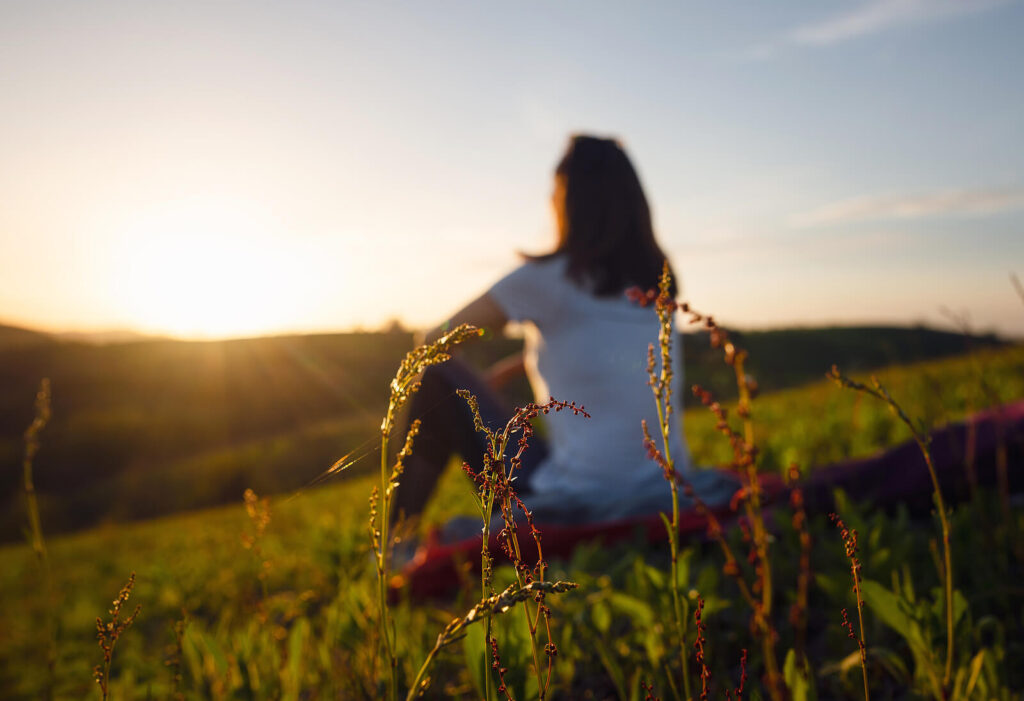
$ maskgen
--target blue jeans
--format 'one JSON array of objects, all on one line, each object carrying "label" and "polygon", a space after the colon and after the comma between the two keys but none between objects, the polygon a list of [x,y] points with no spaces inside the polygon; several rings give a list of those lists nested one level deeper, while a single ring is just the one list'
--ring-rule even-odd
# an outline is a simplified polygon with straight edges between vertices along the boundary
[{"label": "blue jeans", "polygon": [[[419,434],[414,441],[412,454],[405,464],[405,470],[396,494],[393,512],[397,518],[415,516],[421,512],[452,456],[457,454],[475,472],[482,470],[484,455],[489,447],[486,436],[475,429],[472,413],[464,399],[455,393],[460,389],[467,390],[476,397],[483,422],[490,430],[501,430],[512,416],[515,409],[508,405],[469,367],[456,357],[444,363],[427,368],[422,375],[420,389],[411,399],[406,427],[416,418],[421,422]],[[517,492],[524,497],[528,495],[530,477],[548,453],[548,447],[540,436],[534,435],[522,456],[522,462],[516,482]]]}]

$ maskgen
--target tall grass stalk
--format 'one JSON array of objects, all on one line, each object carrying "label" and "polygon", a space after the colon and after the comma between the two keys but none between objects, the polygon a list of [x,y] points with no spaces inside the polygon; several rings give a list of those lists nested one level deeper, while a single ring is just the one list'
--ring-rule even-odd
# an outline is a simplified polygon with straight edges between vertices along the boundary
[{"label": "tall grass stalk", "polygon": [[[501,431],[492,430],[483,423],[476,398],[469,391],[459,390],[459,395],[465,399],[472,413],[476,430],[484,434],[487,440],[487,449],[483,457],[483,471],[477,475],[465,464],[464,469],[477,485],[476,500],[483,522],[483,535],[481,555],[481,599],[493,594],[492,583],[493,560],[488,547],[494,507],[498,507],[504,527],[499,535],[502,548],[512,562],[518,585],[521,589],[532,583],[544,581],[546,569],[539,530],[535,526],[530,512],[517,494],[513,484],[524,453],[533,434],[532,420],[543,414],[568,410],[577,415],[589,416],[582,406],[552,398],[542,406],[532,403],[517,409]],[[541,590],[535,599],[536,609],[524,600],[523,610],[530,637],[531,650],[540,700],[545,699],[550,683],[556,650],[550,628],[549,611],[544,602],[544,594]],[[532,568],[525,563],[518,536],[519,524],[513,509],[518,508],[529,530],[537,551],[537,559]],[[501,670],[489,619],[485,624],[485,639],[492,652],[490,668]],[[484,668],[485,692],[490,695],[491,674]],[[547,642],[541,648],[540,629],[541,622],[544,626]],[[541,653],[547,658],[542,673]],[[499,688],[505,687],[499,678]]]},{"label": "tall grass stalk", "polygon": [[270,562],[265,556],[262,545],[263,537],[271,519],[269,497],[260,498],[251,488],[247,488],[243,495],[243,499],[246,511],[252,530],[243,532],[241,541],[244,548],[252,552],[257,569],[257,579],[259,583],[261,596],[256,606],[258,615],[262,621],[266,621],[266,613],[265,604],[269,596],[267,584],[267,576],[271,566]]},{"label": "tall grass stalk", "polygon": [[[494,431],[483,423],[476,397],[466,390],[458,390],[458,394],[466,401],[473,417],[474,427],[486,437],[487,448],[483,456],[483,470],[477,474],[467,463],[462,467],[476,485],[474,496],[482,521],[480,601],[465,618],[453,620],[442,632],[420,669],[407,697],[411,699],[423,693],[429,684],[427,673],[439,650],[457,639],[466,625],[483,617],[485,644],[490,655],[485,655],[483,663],[484,697],[490,700],[493,685],[492,670],[498,673],[498,691],[511,698],[505,685],[495,637],[492,633],[492,615],[504,612],[520,601],[529,633],[534,670],[537,679],[539,699],[545,699],[550,685],[555,649],[550,627],[549,612],[544,602],[546,593],[566,591],[577,586],[571,582],[544,582],[546,566],[541,546],[540,533],[533,522],[531,514],[516,493],[513,482],[533,429],[531,421],[540,414],[566,409],[589,417],[582,407],[552,399],[543,405],[529,404],[517,410],[501,431]],[[493,559],[488,549],[495,506],[499,509],[504,526],[500,536],[503,549],[512,561],[517,581],[498,596],[493,589]],[[524,563],[513,506],[520,510],[533,538],[538,557],[532,568]],[[543,621],[547,642],[541,649],[540,626]],[[546,670],[542,672],[541,653],[547,656]],[[537,606],[531,607],[531,598]]]},{"label": "tall grass stalk", "polygon": [[861,591],[861,565],[858,553],[858,535],[855,529],[848,529],[840,517],[835,513],[831,513],[830,518],[839,530],[844,544],[845,554],[851,565],[851,574],[853,581],[853,590],[856,600],[859,628],[859,638],[854,634],[845,609],[843,609],[843,625],[847,630],[849,638],[855,640],[858,644],[860,655],[860,664],[862,671],[864,697],[865,701],[869,701],[869,692],[865,632],[863,614],[863,599]]},{"label": "tall grass stalk", "polygon": [[[632,289],[627,293],[631,299],[645,305],[653,303],[659,320],[659,340],[661,364],[657,373],[653,346],[648,347],[648,374],[657,405],[664,449],[657,448],[651,441],[644,424],[645,440],[650,456],[661,464],[672,489],[673,519],[665,519],[672,551],[674,602],[679,599],[676,575],[679,476],[668,453],[668,418],[671,413],[671,353],[672,314],[677,310],[689,314],[689,324],[701,323],[709,330],[712,346],[723,350],[725,362],[734,368],[739,394],[737,411],[743,422],[743,434],[730,427],[725,409],[700,387],[694,386],[693,391],[718,418],[717,429],[729,438],[733,450],[735,467],[742,471],[745,484],[739,495],[752,530],[751,539],[754,547],[755,579],[752,588],[744,581],[737,562],[724,538],[719,522],[688,485],[684,483],[684,493],[692,499],[698,511],[707,517],[711,534],[720,544],[726,556],[726,572],[736,578],[742,594],[752,608],[756,627],[761,639],[768,689],[773,701],[781,701],[784,696],[784,686],[775,654],[776,631],[771,622],[772,600],[772,576],[767,533],[762,510],[760,482],[758,478],[753,424],[751,416],[751,402],[757,391],[757,384],[744,370],[746,351],[736,348],[730,340],[726,331],[718,326],[712,317],[691,309],[687,303],[677,303],[670,297],[671,277],[667,263],[664,267],[657,292]],[[678,611],[675,621],[682,621]]]},{"label": "tall grass stalk", "polygon": [[120,617],[122,609],[130,597],[135,581],[135,573],[132,572],[127,582],[113,601],[109,612],[111,619],[105,623],[99,616],[96,620],[96,624],[98,643],[103,652],[103,663],[94,667],[94,678],[100,689],[103,701],[107,701],[109,697],[109,686],[113,652],[117,642],[126,630],[133,624],[141,609],[141,604],[137,605],[132,613],[124,618]]},{"label": "tall grass stalk", "polygon": [[754,428],[752,417],[751,402],[758,386],[745,371],[746,351],[735,347],[722,330],[721,331],[708,316],[706,325],[711,329],[713,340],[718,333],[725,355],[725,359],[734,369],[739,396],[736,410],[742,421],[743,429],[743,444],[737,452],[738,465],[746,471],[747,493],[743,503],[752,531],[752,538],[757,557],[758,577],[756,581],[760,587],[760,616],[765,625],[761,638],[770,695],[777,701],[783,698],[782,682],[774,649],[775,633],[768,622],[771,618],[773,598],[773,583],[768,534],[763,515],[761,487],[758,475]]},{"label": "tall grass stalk", "polygon": [[516,584],[511,584],[499,594],[492,595],[481,600],[464,616],[454,619],[443,629],[419,670],[415,679],[406,697],[407,701],[412,701],[420,696],[427,688],[429,681],[428,673],[440,650],[462,638],[467,627],[480,621],[489,622],[493,616],[503,614],[519,603],[524,603],[539,596],[554,593],[562,593],[575,589],[577,585],[573,582],[561,581],[552,582],[534,581],[521,587]]},{"label": "tall grass stalk", "polygon": [[649,452],[662,467],[671,490],[672,515],[670,520],[662,514],[669,540],[670,554],[670,587],[673,605],[674,622],[679,643],[679,654],[685,698],[692,697],[686,641],[688,615],[684,610],[684,601],[680,593],[679,572],[679,545],[678,540],[680,511],[679,504],[678,474],[675,469],[669,441],[672,416],[672,387],[674,375],[672,360],[673,315],[676,307],[670,295],[671,285],[671,274],[666,261],[659,282],[658,295],[654,305],[659,326],[657,355],[652,344],[648,348],[647,372],[657,411],[661,446],[656,448],[650,437],[646,422],[642,423],[644,440]]},{"label": "tall grass stalk", "polygon": [[828,376],[840,386],[869,395],[885,403],[893,414],[908,427],[924,458],[933,486],[933,499],[940,523],[943,549],[943,566],[940,572],[944,587],[946,631],[947,642],[942,691],[944,698],[948,695],[952,678],[952,669],[954,653],[953,576],[949,521],[937,474],[932,459],[929,447],[930,437],[928,432],[913,422],[876,377],[871,378],[872,385],[868,386],[850,379],[841,374],[837,367],[833,366]]},{"label": "tall grass stalk", "polygon": [[43,535],[36,491],[33,476],[33,463],[40,447],[39,434],[51,418],[51,405],[50,382],[48,378],[42,378],[35,402],[35,413],[33,421],[24,433],[25,452],[23,462],[23,487],[29,524],[28,539],[39,567],[46,601],[43,607],[46,619],[47,647],[47,681],[44,693],[47,699],[53,698],[57,650],[54,591],[47,549]]},{"label": "tall grass stalk", "polygon": [[463,323],[432,343],[417,347],[406,355],[390,385],[389,404],[381,426],[380,485],[375,487],[370,497],[370,536],[377,578],[379,648],[387,665],[387,698],[395,701],[398,697],[398,661],[396,649],[397,635],[388,607],[389,554],[392,546],[389,528],[393,498],[403,470],[403,461],[408,455],[419,424],[414,422],[406,436],[405,443],[393,466],[389,469],[389,439],[395,428],[402,409],[420,387],[419,378],[423,370],[430,366],[442,363],[450,359],[450,348],[470,338],[481,335],[480,329]]},{"label": "tall grass stalk", "polygon": [[787,472],[787,478],[790,488],[790,506],[793,512],[792,525],[797,534],[800,547],[799,565],[797,583],[796,599],[790,610],[790,622],[794,628],[795,650],[798,664],[805,673],[808,668],[806,652],[807,640],[807,619],[809,592],[811,579],[811,558],[812,542],[809,530],[803,492],[799,482],[800,472],[797,464],[791,464]]}]

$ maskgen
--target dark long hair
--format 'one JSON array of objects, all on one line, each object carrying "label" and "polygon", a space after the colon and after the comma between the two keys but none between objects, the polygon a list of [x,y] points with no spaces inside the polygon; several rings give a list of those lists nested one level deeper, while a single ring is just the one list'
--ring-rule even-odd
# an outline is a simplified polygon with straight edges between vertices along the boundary
[{"label": "dark long hair", "polygon": [[666,258],[655,239],[649,207],[639,179],[628,157],[618,141],[585,135],[571,136],[568,149],[556,168],[554,202],[558,237],[555,249],[548,254],[526,257],[532,260],[545,260],[564,253],[568,260],[567,275],[578,285],[598,296],[615,296],[634,285],[646,289],[656,288]]}]

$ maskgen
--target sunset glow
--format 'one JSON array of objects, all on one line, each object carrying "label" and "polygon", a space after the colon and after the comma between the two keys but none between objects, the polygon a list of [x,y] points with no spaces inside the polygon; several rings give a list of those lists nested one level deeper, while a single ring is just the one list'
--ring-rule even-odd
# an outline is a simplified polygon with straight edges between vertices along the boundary
[{"label": "sunset glow", "polygon": [[58,0],[50,4],[7,4],[0,15],[0,323],[53,332],[122,330],[200,338],[242,335],[382,328],[395,318],[414,328],[437,323],[517,265],[517,251],[544,251],[552,239],[550,200],[553,169],[570,133],[584,132],[621,137],[643,181],[660,243],[673,262],[687,300],[737,328],[879,323],[950,326],[942,307],[968,313],[976,329],[1024,336],[1024,318],[1008,274],[1024,275],[1024,141],[1019,135],[1024,103],[1018,72],[1023,3],[872,0],[843,4],[772,3],[743,6],[695,3],[462,5],[353,3],[106,3],[101,6]]},{"label": "sunset glow", "polygon": [[290,276],[286,249],[265,231],[267,224],[238,204],[193,201],[164,205],[146,213],[130,226],[119,254],[126,315],[131,323],[148,332],[194,337],[214,337],[260,334],[288,324],[298,302],[296,295],[297,280]]}]

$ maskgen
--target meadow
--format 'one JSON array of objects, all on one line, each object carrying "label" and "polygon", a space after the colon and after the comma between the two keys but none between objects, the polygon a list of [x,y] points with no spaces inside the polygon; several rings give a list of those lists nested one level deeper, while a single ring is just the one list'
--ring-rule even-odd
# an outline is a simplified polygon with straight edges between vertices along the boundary
[{"label": "meadow", "polygon": [[[113,653],[109,698],[378,698],[387,694],[374,549],[367,534],[368,494],[381,477],[352,469],[322,485],[263,500],[255,496],[234,505],[128,524],[110,524],[46,540],[51,589],[33,551],[26,545],[3,546],[0,579],[0,691],[5,699],[100,697],[92,669],[103,660],[96,639],[96,617],[109,618],[110,602],[134,571],[129,607],[142,606],[134,624],[121,633]],[[576,589],[546,598],[556,652],[547,698],[685,698],[682,652],[694,698],[705,682],[713,698],[746,696],[768,698],[758,628],[715,541],[681,542],[674,566],[667,547],[637,541],[614,546],[582,545],[569,560],[548,562],[547,580],[574,581]],[[837,512],[859,535],[859,574],[863,583],[866,682],[876,698],[1019,698],[1024,676],[1013,660],[1024,659],[1024,593],[1018,584],[1022,561],[1013,537],[1024,525],[1024,511],[1015,503],[1008,520],[1000,517],[1000,494],[986,491],[951,508],[955,656],[949,685],[935,693],[946,649],[938,519],[877,511],[837,495]],[[773,646],[792,698],[862,698],[861,649],[842,624],[844,608],[856,620],[857,607],[842,535],[822,514],[808,522],[810,575],[801,604],[801,531],[784,503],[769,514],[775,608]],[[824,380],[764,393],[752,402],[759,470],[782,473],[793,463],[805,471],[845,458],[867,455],[912,438],[911,431],[883,403]],[[962,419],[981,408],[1024,398],[1024,347],[1010,346],[879,371],[877,376],[910,415],[933,428]],[[393,604],[395,673],[403,696],[443,628],[478,603],[480,583],[469,578],[452,598],[418,603],[400,595]],[[438,653],[426,697],[499,698],[486,673],[489,651],[481,625]],[[537,697],[542,674],[531,671],[530,636],[521,617],[493,615],[506,693],[516,699]],[[706,465],[728,464],[735,458],[711,411],[691,405],[683,420],[695,462]],[[474,515],[473,488],[453,463],[425,519],[424,529],[457,514]],[[492,588],[500,592],[517,574],[508,566],[495,569]],[[739,528],[727,532],[725,543],[743,554],[750,547]],[[687,625],[673,625],[676,592],[681,592]],[[46,657],[55,641],[56,656],[50,673]]]},{"label": "meadow", "polygon": [[[32,400],[41,377],[51,378],[53,411],[35,469],[42,518],[50,535],[105,523],[121,523],[238,501],[246,487],[268,496],[304,487],[338,457],[373,437],[387,405],[386,389],[405,352],[413,345],[411,332],[329,334],[199,342],[152,339],[102,345],[63,340],[21,329],[0,326],[0,487],[0,542],[20,541],[26,520],[20,474],[24,429],[32,420]],[[760,331],[737,335],[737,341],[751,352],[750,369],[768,392],[818,380],[834,362],[851,372],[963,353],[967,347],[998,347],[1000,339],[919,328],[854,327]],[[709,346],[706,331],[686,335],[685,376],[726,398],[735,397],[735,383],[730,371]],[[496,338],[465,347],[469,362],[482,368],[521,348],[521,340]],[[521,405],[532,398],[525,379],[509,387],[510,400]],[[371,469],[368,462],[353,466],[355,471]],[[689,394],[683,401],[697,405]]]}]

